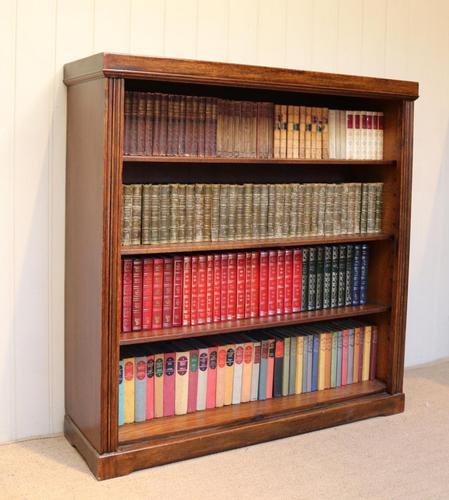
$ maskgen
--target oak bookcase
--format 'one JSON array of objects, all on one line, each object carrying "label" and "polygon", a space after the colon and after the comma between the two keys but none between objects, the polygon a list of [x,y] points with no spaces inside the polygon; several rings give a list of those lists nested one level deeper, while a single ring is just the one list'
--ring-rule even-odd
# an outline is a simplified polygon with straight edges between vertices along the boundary
[{"label": "oak bookcase", "polygon": [[[134,470],[248,445],[372,417],[399,413],[404,409],[403,375],[407,296],[412,165],[413,102],[418,96],[418,83],[254,66],[109,54],[102,53],[65,65],[64,81],[68,88],[65,340],[65,436],[80,452],[97,478],[104,479],[126,474]],[[378,326],[377,379],[334,389],[242,404],[180,416],[155,419],[143,423],[118,426],[118,374],[120,345],[197,336],[355,316],[364,317]],[[301,245],[370,241],[368,305],[322,310],[268,318],[245,320],[122,335],[120,314],[121,256],[125,255]],[[266,240],[121,247],[121,182],[190,182],[194,179],[203,182],[384,182],[383,230],[382,234],[276,240]],[[324,106],[340,109],[382,110],[385,116],[384,160],[284,160],[280,159],[149,157],[123,156],[124,89],[146,90]]]}]

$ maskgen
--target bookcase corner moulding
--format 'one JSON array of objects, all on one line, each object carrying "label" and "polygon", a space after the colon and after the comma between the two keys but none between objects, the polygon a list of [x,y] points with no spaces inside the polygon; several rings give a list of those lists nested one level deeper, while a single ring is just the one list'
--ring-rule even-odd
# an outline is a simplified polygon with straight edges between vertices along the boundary
[{"label": "bookcase corner moulding", "polygon": [[127,474],[135,470],[404,410],[403,377],[411,196],[413,109],[419,86],[413,82],[242,65],[102,53],[64,65],[68,110],[66,228],[65,376],[65,434],[99,480]]}]

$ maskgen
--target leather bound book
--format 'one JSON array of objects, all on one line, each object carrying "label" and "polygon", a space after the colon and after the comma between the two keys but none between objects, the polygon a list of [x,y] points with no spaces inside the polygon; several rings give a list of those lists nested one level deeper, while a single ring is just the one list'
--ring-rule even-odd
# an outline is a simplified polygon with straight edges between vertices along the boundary
[{"label": "leather bound book", "polygon": [[178,136],[178,145],[177,150],[179,156],[185,156],[186,126],[186,96],[179,96],[179,113]]},{"label": "leather bound book", "polygon": [[133,259],[132,282],[132,331],[140,331],[142,328],[142,280],[143,264],[142,259],[138,258]]},{"label": "leather bound book", "polygon": [[146,420],[146,356],[140,356],[135,358],[135,399],[134,403],[135,407],[134,411],[135,415],[134,420],[136,422],[142,422]]},{"label": "leather bound book", "polygon": [[277,251],[271,249],[268,253],[268,316],[277,315],[277,268],[278,262]]},{"label": "leather bound book", "polygon": [[183,257],[179,256],[175,256],[173,259],[173,272],[174,276],[173,285],[173,313],[172,322],[173,326],[182,326],[183,287]]},{"label": "leather bound book", "polygon": [[133,423],[135,417],[134,413],[135,387],[135,377],[134,373],[135,369],[135,361],[134,357],[130,357],[123,360],[124,366],[124,387],[123,391],[124,407],[124,423]]},{"label": "leather bound book", "polygon": [[354,111],[346,111],[346,132],[345,159],[356,159],[355,155],[354,140],[355,136],[354,131]]},{"label": "leather bound book", "polygon": [[275,104],[274,107],[274,120],[273,124],[274,126],[274,130],[273,137],[274,135],[273,150],[273,158],[281,158],[281,122],[282,118],[281,109],[281,105]]},{"label": "leather bound book", "polygon": [[237,298],[237,255],[234,253],[230,253],[228,256],[228,282],[227,289],[228,287],[227,304],[227,320],[236,320],[236,314],[237,306],[236,302]]},{"label": "leather bound book", "polygon": [[198,259],[198,324],[205,324],[206,322],[207,293],[207,256],[199,254]]},{"label": "leather bound book", "polygon": [[308,297],[307,301],[308,305],[308,310],[316,310],[316,287],[317,265],[317,247],[310,247],[309,249],[308,282],[307,289],[308,287]]},{"label": "leather bound book", "polygon": [[150,238],[150,243],[155,244],[160,242],[159,234],[160,222],[160,185],[156,185],[152,184],[150,190],[151,195],[151,199]]},{"label": "leather bound book", "polygon": [[280,127],[281,125],[280,136],[280,158],[287,158],[287,130],[288,126],[287,123],[288,118],[287,113],[287,105],[281,105],[281,122]]},{"label": "leather bound book", "polygon": [[168,243],[169,241],[170,228],[169,225],[170,201],[170,185],[166,184],[162,184],[160,187],[160,202],[159,225],[159,239],[161,243]]},{"label": "leather bound book", "polygon": [[285,250],[277,250],[277,282],[276,289],[277,287],[276,298],[276,312],[278,315],[284,313],[285,301]]},{"label": "leather bound book", "polygon": [[316,309],[323,309],[323,290],[324,268],[324,247],[320,245],[317,249],[316,262],[316,292],[315,303]]},{"label": "leather bound book", "polygon": [[154,418],[154,358],[154,354],[153,353],[146,355],[146,420],[150,420]]},{"label": "leather bound book", "polygon": [[268,316],[268,285],[269,265],[268,260],[269,260],[267,251],[260,251],[260,271],[259,275],[260,279],[259,288],[260,288],[259,301],[259,316],[264,317]]},{"label": "leather bound book", "polygon": [[368,250],[368,244],[365,243],[361,245],[361,250],[360,273],[360,304],[362,305],[367,303],[368,287],[368,257],[369,259]]},{"label": "leather bound book", "polygon": [[137,142],[137,132],[138,112],[139,96],[138,92],[130,92],[131,96],[131,117],[130,121],[129,154],[132,155],[136,154],[138,149]]},{"label": "leather bound book", "polygon": [[[151,243],[151,184],[146,184],[142,186],[142,195],[141,218],[141,243],[145,245]],[[128,200],[124,200],[125,202]]]},{"label": "leather bound book", "polygon": [[161,94],[160,115],[159,138],[160,154],[165,156],[167,153],[167,136],[168,114],[168,94]]},{"label": "leather bound book", "polygon": [[193,240],[199,242],[204,240],[204,184],[194,184],[194,193],[193,228]]},{"label": "leather bound book", "polygon": [[145,258],[143,261],[143,282],[142,303],[143,307],[142,312],[142,329],[145,330],[151,329],[152,325],[152,317],[153,295],[153,271],[154,263],[153,259],[149,258]]},{"label": "leather bound book", "polygon": [[251,318],[251,309],[252,275],[251,252],[245,252],[245,314],[244,318]]},{"label": "leather bound book", "polygon": [[[310,107],[306,107],[305,110],[305,159],[313,159],[312,153],[312,149],[313,145],[312,143],[314,134],[313,133],[313,109]],[[316,131],[315,136],[316,138]]]},{"label": "leather bound book", "polygon": [[204,194],[204,215],[203,222],[204,226],[202,232],[203,237],[203,241],[211,241],[211,221],[212,205],[211,207],[212,199],[212,188],[210,184],[205,184],[203,192]]},{"label": "leather bound book", "polygon": [[251,253],[251,300],[250,317],[259,317],[259,296],[260,274],[259,252],[255,251]]},{"label": "leather bound book", "polygon": [[197,100],[198,100],[197,127],[197,155],[201,157],[205,157],[205,138],[206,116],[206,97],[198,97]]},{"label": "leather bound book", "polygon": [[360,305],[360,292],[361,260],[361,245],[357,244],[353,248],[353,255],[352,288],[352,305]]},{"label": "leather bound book", "polygon": [[123,259],[122,262],[122,332],[126,333],[132,331],[132,297],[133,293],[132,289],[133,277],[133,259]]},{"label": "leather bound book", "polygon": [[176,120],[175,115],[175,102],[176,96],[171,94],[167,96],[167,127],[166,150],[166,155],[171,156],[175,156],[175,150],[174,143],[176,139],[176,146],[177,144],[177,136],[174,135],[174,125]]},{"label": "leather bound book", "polygon": [[309,285],[309,255],[310,251],[309,248],[302,248],[302,271],[301,302],[301,311],[308,311]]},{"label": "leather bound book", "polygon": [[173,323],[173,291],[174,271],[173,258],[164,258],[163,283],[162,321],[162,328],[168,328],[172,327]]},{"label": "leather bound book", "polygon": [[192,110],[191,125],[192,129],[191,146],[190,155],[195,157],[198,156],[199,139],[200,129],[200,121],[201,119],[199,115],[199,103],[200,97],[194,96],[192,98]]},{"label": "leather bound book", "polygon": [[155,356],[155,364],[154,393],[154,417],[157,418],[164,416],[163,408],[164,394],[164,353],[156,353]]},{"label": "leather bound book", "polygon": [[332,280],[332,246],[325,246],[324,249],[323,288],[323,308],[327,308],[331,307],[331,302]]},{"label": "leather bound book", "polygon": [[191,256],[183,256],[183,266],[182,289],[182,326],[190,326],[191,322]]},{"label": "leather bound book", "polygon": [[131,154],[130,151],[130,136],[132,104],[132,93],[128,91],[125,92],[124,113],[124,154],[127,155]]},{"label": "leather bound book", "polygon": [[227,301],[228,303],[228,262],[229,254],[225,253],[221,255],[221,289],[220,294],[221,292],[220,309],[220,315],[221,321],[227,321],[228,306]]},{"label": "leather bound book", "polygon": [[122,190],[122,245],[130,245],[131,243],[132,215],[133,193],[133,185],[123,185]]},{"label": "leather bound book", "polygon": [[240,252],[236,254],[236,263],[237,267],[236,278],[236,319],[243,319],[245,316],[245,279],[246,281],[245,272],[245,253]]},{"label": "leather bound book", "polygon": [[119,402],[118,421],[118,425],[120,426],[124,424],[124,368],[124,361],[122,358],[119,362]]},{"label": "leather bound book", "polygon": [[338,266],[338,286],[337,303],[338,307],[342,307],[345,305],[346,285],[346,263],[347,259],[346,250],[346,245],[339,245],[338,250],[338,257],[339,261]]},{"label": "leather bound book", "polygon": [[164,352],[164,386],[163,409],[163,417],[175,415],[175,381],[176,359],[176,353],[173,346],[171,345],[166,348],[168,352]]},{"label": "leather bound book", "polygon": [[337,307],[338,303],[338,294],[339,272],[339,250],[337,245],[332,245],[332,261],[331,284],[331,293],[330,295],[331,299],[330,303],[330,307]]},{"label": "leather bound book", "polygon": [[306,159],[306,131],[307,127],[306,112],[306,106],[300,106],[299,131],[299,159]]},{"label": "leather bound book", "polygon": [[348,244],[346,247],[346,264],[345,287],[345,306],[349,306],[352,305],[352,283],[353,263],[354,245]]},{"label": "leather bound book", "polygon": [[192,327],[198,324],[198,292],[199,270],[199,259],[198,255],[193,255],[191,262],[191,304],[190,323]]},{"label": "leather bound book", "polygon": [[171,143],[170,152],[169,154],[176,156],[179,154],[179,146],[180,124],[180,116],[181,108],[180,104],[181,100],[181,96],[175,95],[171,96],[173,100],[172,107],[172,120],[170,129],[168,132],[168,136]]},{"label": "leather bound book", "polygon": [[131,227],[131,244],[136,245],[141,244],[141,234],[142,212],[142,184],[133,184],[132,204]]},{"label": "leather bound book", "polygon": [[214,266],[214,278],[213,301],[213,322],[221,322],[221,260],[221,254],[213,254]]},{"label": "leather bound book", "polygon": [[321,159],[329,159],[329,108],[322,108],[322,113],[321,136]]},{"label": "leather bound book", "polygon": [[178,344],[176,351],[176,364],[175,387],[175,415],[182,415],[187,413],[188,406],[189,384],[189,358],[190,354],[188,350],[183,350],[186,348]]},{"label": "leather bound book", "polygon": [[302,249],[293,249],[293,266],[292,273],[293,271],[292,282],[292,312],[301,312],[302,278]]},{"label": "leather bound book", "polygon": [[219,241],[220,219],[220,184],[212,184],[211,189],[212,194],[211,195],[211,241]]},{"label": "leather bound book", "polygon": [[370,358],[369,379],[373,381],[376,377],[377,363],[377,351],[378,335],[378,331],[377,326],[371,326],[372,332],[371,339]]},{"label": "leather bound book", "polygon": [[209,253],[206,257],[207,261],[206,268],[206,323],[209,324],[213,322],[214,296],[214,255]]},{"label": "leather bound book", "polygon": [[205,119],[204,142],[205,157],[211,157],[215,155],[213,147],[213,138],[214,134],[213,121],[213,104],[214,98],[210,97],[205,97]]},{"label": "leather bound book", "polygon": [[145,92],[137,92],[137,98],[138,102],[137,107],[137,146],[135,154],[140,155],[145,154],[145,123],[146,103],[146,99]]},{"label": "leather bound book", "polygon": [[185,96],[185,145],[184,154],[187,156],[192,156],[193,148],[193,143],[194,139],[193,134],[194,133],[193,126],[193,101],[195,98],[191,96]]},{"label": "leather bound book", "polygon": [[287,106],[287,152],[286,157],[290,159],[294,158],[294,135],[295,113],[295,106]]}]

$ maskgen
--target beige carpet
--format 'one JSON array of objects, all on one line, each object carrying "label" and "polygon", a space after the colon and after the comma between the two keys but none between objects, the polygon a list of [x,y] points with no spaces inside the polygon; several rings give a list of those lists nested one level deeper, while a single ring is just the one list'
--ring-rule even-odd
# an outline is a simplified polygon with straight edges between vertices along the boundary
[{"label": "beige carpet", "polygon": [[352,499],[365,498],[388,499],[449,499],[449,361],[407,371],[406,377],[406,410],[403,414],[390,417],[373,419],[344,426],[134,473],[128,476],[102,482],[95,480],[78,454],[62,437],[50,438],[0,446],[0,499],[54,499],[148,499],[252,499]]}]

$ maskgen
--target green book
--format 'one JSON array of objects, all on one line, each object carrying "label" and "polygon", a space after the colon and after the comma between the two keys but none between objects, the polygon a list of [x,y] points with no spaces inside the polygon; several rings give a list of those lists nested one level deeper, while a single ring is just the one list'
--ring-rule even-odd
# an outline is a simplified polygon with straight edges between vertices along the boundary
[{"label": "green book", "polygon": [[289,382],[290,366],[290,362],[295,362],[290,357],[290,350],[291,338],[286,336],[284,338],[284,360],[283,364],[282,385],[282,395],[285,396],[289,395]]},{"label": "green book", "polygon": [[131,244],[136,245],[141,245],[141,230],[142,200],[142,184],[133,184],[132,201],[132,206],[131,229]]},{"label": "green book", "polygon": [[338,295],[337,302],[339,308],[345,306],[346,298],[346,263],[347,259],[346,254],[346,245],[339,245],[339,257],[338,280]]},{"label": "green book", "polygon": [[332,265],[331,280],[330,307],[337,307],[338,303],[338,289],[339,267],[339,249],[337,245],[332,245]]},{"label": "green book", "polygon": [[316,309],[323,309],[323,290],[324,268],[324,253],[325,251],[323,246],[317,247],[316,272]]},{"label": "green book", "polygon": [[346,266],[345,289],[345,305],[348,306],[352,305],[352,291],[353,285],[352,281],[353,271],[354,245],[348,244],[346,250]]},{"label": "green book", "polygon": [[308,311],[308,293],[309,271],[309,248],[303,248],[302,253],[302,280],[301,303],[301,311]]},{"label": "green book", "polygon": [[327,308],[331,307],[331,292],[332,270],[332,246],[324,246],[324,254],[323,277],[323,308]]},{"label": "green book", "polygon": [[123,185],[122,192],[122,245],[131,245],[131,237],[132,215],[133,191],[133,185]]},{"label": "green book", "polygon": [[307,310],[316,310],[316,287],[317,265],[317,247],[310,247],[309,249],[308,284],[308,305]]}]

